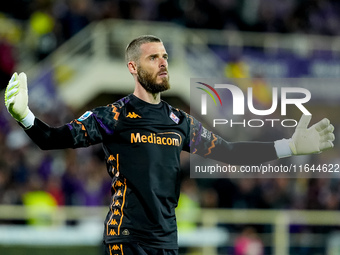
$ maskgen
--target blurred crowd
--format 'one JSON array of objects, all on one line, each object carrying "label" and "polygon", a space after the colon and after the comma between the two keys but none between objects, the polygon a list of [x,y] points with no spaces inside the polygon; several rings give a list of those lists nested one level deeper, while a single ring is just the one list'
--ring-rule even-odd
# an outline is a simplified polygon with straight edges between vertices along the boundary
[{"label": "blurred crowd", "polygon": [[18,56],[23,53],[14,52],[23,42],[30,52],[23,57],[27,59],[29,54],[37,61],[41,60],[47,56],[59,46],[93,21],[113,18],[118,19],[157,21],[171,22],[189,28],[218,29],[264,32],[293,33],[336,35],[340,34],[340,2],[333,0],[32,0],[14,0],[10,1],[1,1],[0,6],[0,89],[14,69]]},{"label": "blurred crowd", "polygon": [[190,28],[223,29],[264,32],[295,33],[338,35],[340,31],[340,18],[338,14],[340,9],[340,2],[333,0],[36,0],[32,1],[24,0],[15,0],[8,2],[1,2],[0,7],[0,12],[9,18],[27,22],[33,34],[39,37],[42,57],[58,45],[71,37],[91,22],[108,18],[172,22]]},{"label": "blurred crowd", "polygon": [[[25,23],[33,34],[38,35],[37,60],[42,59],[63,42],[71,37],[92,21],[109,18],[164,21],[174,22],[187,27],[217,29],[229,29],[266,32],[338,34],[340,17],[337,13],[340,6],[339,1],[325,0],[245,0],[241,1],[231,0],[145,0],[141,1],[131,0],[14,0],[0,3],[1,19],[13,19]],[[44,189],[53,195],[59,205],[73,205],[77,204],[92,205],[106,204],[110,185],[106,174],[100,147],[75,151],[71,150],[54,152],[36,152],[37,148],[24,136],[19,128],[10,118],[2,103],[0,119],[1,124],[0,131],[1,146],[0,159],[0,203],[13,204],[21,203],[21,196],[25,191],[33,189]],[[288,208],[311,209],[338,209],[340,205],[340,194],[338,180],[326,179],[301,179],[297,180],[283,179],[269,180],[249,179],[235,180],[223,179],[210,183],[208,188],[203,191],[199,203],[206,207],[245,208]],[[11,51],[11,42],[19,41],[19,35],[12,23],[4,23],[13,30],[0,36],[0,53],[1,86],[4,87],[15,68],[16,52]],[[49,124],[62,123],[72,120],[59,116],[70,116],[59,112],[58,117],[48,116]]]},{"label": "blurred crowd", "polygon": [[110,18],[140,20],[163,21],[170,21],[188,27],[214,29],[231,29],[247,31],[291,33],[302,33],[339,35],[339,14],[340,2],[333,0],[36,0],[32,1],[24,0],[14,0],[7,3],[1,3],[0,10],[10,17],[21,20],[29,20],[32,24],[44,15],[46,30],[54,29],[61,39],[67,39],[86,25],[91,21]]},{"label": "blurred crowd", "polygon": [[[46,191],[54,198],[56,205],[78,205],[95,206],[108,205],[110,192],[110,179],[107,173],[101,146],[97,145],[87,148],[50,151],[42,151],[28,138],[24,132],[8,113],[2,101],[0,116],[0,204],[23,204],[23,194],[33,191]],[[302,174],[302,178],[282,178],[279,174],[272,178],[246,178],[190,179],[189,158],[188,153],[183,153],[181,166],[183,175],[182,194],[196,206],[206,208],[236,208],[289,209],[340,210],[340,178],[335,178],[306,178],[308,174]],[[335,150],[318,155],[303,157],[292,158],[271,163],[271,165],[292,163],[297,166],[306,163],[317,165],[327,163],[335,163],[338,157]],[[39,114],[41,119],[53,126],[57,126],[68,122],[77,117],[72,111],[65,107],[58,109],[58,113],[51,113],[44,115]],[[269,126],[266,132],[261,127],[261,133],[266,134],[273,132]],[[265,137],[259,137],[254,139],[264,141]],[[312,116],[319,120],[322,116]],[[69,111],[64,115],[62,111]]]},{"label": "blurred crowd", "polygon": [[[32,143],[16,122],[12,120],[5,107],[1,104],[0,124],[0,139],[1,143],[0,150],[0,204],[31,204],[34,199],[36,203],[47,203],[54,206],[73,205],[99,206],[108,204],[110,195],[111,181],[106,172],[102,151],[100,146],[95,146],[87,148],[76,150],[41,151],[37,146]],[[60,111],[60,115],[41,117],[47,122],[52,125],[60,122],[62,115]],[[27,200],[27,194],[30,194],[31,201]]]}]

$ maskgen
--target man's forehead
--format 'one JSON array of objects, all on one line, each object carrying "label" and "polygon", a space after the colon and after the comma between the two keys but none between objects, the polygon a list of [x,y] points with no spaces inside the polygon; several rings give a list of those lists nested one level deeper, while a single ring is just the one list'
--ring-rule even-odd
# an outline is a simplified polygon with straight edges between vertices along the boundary
[{"label": "man's forehead", "polygon": [[149,42],[151,43],[146,43],[142,44],[140,48],[141,48],[141,53],[144,55],[158,54],[162,54],[166,53],[165,47],[164,46],[162,42]]}]

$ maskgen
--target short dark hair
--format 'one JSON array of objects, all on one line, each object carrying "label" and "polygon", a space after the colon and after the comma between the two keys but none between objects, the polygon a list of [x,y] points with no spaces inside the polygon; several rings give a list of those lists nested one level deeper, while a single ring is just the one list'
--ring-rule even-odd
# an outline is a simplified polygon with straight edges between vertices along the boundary
[{"label": "short dark hair", "polygon": [[142,44],[156,42],[162,42],[161,39],[155,36],[151,35],[143,35],[134,39],[130,42],[126,48],[125,53],[125,59],[127,64],[129,61],[133,61],[138,62],[140,55],[140,47]]}]

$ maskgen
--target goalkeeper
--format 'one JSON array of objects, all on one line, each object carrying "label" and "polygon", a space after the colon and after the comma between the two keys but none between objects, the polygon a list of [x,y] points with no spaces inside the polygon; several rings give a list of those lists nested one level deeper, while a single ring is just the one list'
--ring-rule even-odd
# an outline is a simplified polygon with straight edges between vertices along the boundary
[{"label": "goalkeeper", "polygon": [[123,254],[127,255],[146,254],[178,254],[177,229],[175,213],[180,191],[180,154],[182,150],[230,164],[254,164],[294,155],[317,153],[333,147],[334,136],[333,127],[328,119],[324,119],[308,128],[312,116],[302,116],[292,137],[272,142],[229,142],[207,130],[193,117],[161,100],[160,93],[169,89],[168,55],[161,40],[153,36],[141,36],[132,40],[126,49],[126,64],[133,77],[135,85],[134,92],[114,103],[88,111],[80,117],[60,127],[51,127],[35,117],[28,107],[27,77],[24,73],[14,74],[9,82],[5,94],[5,103],[9,112],[20,124],[31,139],[42,149],[56,149],[84,147],[101,143],[106,156],[107,170],[112,179],[112,195],[108,213],[105,222],[104,236],[105,254]]}]

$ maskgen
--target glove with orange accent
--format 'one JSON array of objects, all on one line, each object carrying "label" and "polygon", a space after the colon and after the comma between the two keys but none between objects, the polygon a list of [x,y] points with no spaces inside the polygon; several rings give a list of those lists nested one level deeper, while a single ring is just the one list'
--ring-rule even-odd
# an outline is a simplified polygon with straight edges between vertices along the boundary
[{"label": "glove with orange accent", "polygon": [[329,120],[325,118],[312,126],[307,128],[310,121],[312,117],[311,115],[302,115],[302,116],[297,126],[292,138],[275,141],[275,146],[277,153],[280,158],[289,156],[294,155],[303,155],[310,154],[319,153],[330,148],[334,147],[333,141],[335,140],[334,132],[334,127]]},{"label": "glove with orange accent", "polygon": [[17,72],[13,74],[9,82],[5,92],[5,104],[8,111],[16,121],[20,122],[26,129],[32,126],[34,122],[34,117],[33,113],[29,110],[28,105],[28,100],[27,79],[26,74],[22,72],[18,76]]}]

